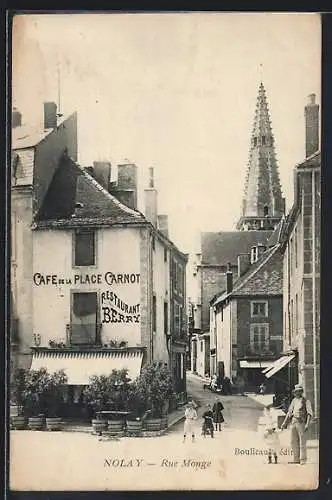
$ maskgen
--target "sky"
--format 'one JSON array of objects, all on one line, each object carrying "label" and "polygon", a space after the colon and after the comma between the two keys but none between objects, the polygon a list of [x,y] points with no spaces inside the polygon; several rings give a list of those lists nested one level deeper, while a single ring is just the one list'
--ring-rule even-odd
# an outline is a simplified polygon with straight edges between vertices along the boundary
[{"label": "sky", "polygon": [[288,211],[293,201],[293,167],[304,159],[304,108],[310,93],[314,92],[320,101],[321,28],[319,14],[239,13],[151,13],[147,14],[67,14],[19,15],[14,19],[13,32],[12,86],[13,103],[22,113],[24,123],[37,126],[41,123],[43,110],[42,103],[47,100],[59,101],[60,87],[60,111],[66,115],[76,110],[78,114],[78,133],[79,163],[86,166],[99,159],[110,159],[116,177],[116,165],[127,159],[138,165],[140,190],[139,207],[144,211],[143,189],[147,186],[148,168],[153,166],[158,194],[158,211],[169,215],[170,238],[186,253],[199,252],[200,231],[232,230],[240,215],[248,159],[250,138],[259,83],[261,78],[266,89],[275,141],[280,177]]}]

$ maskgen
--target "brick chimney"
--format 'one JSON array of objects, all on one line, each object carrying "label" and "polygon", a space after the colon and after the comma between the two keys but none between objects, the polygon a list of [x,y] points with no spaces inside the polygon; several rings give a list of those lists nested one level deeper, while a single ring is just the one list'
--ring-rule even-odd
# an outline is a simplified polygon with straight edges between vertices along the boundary
[{"label": "brick chimney", "polygon": [[152,223],[157,228],[157,191],[154,186],[154,171],[153,167],[149,167],[149,187],[144,190],[145,194],[145,215],[146,219]]},{"label": "brick chimney", "polygon": [[168,238],[169,237],[168,222],[168,215],[164,214],[159,214],[157,218],[158,220],[158,228],[161,233]]},{"label": "brick chimney", "polygon": [[246,273],[250,266],[250,257],[249,253],[245,253],[247,254],[240,254],[237,259],[238,261],[238,276],[239,278]]},{"label": "brick chimney", "polygon": [[129,162],[118,165],[118,180],[116,190],[116,197],[123,203],[129,207],[133,209],[137,209],[137,166],[134,164]]},{"label": "brick chimney", "polygon": [[316,102],[316,95],[313,93],[308,96],[309,101],[305,108],[305,137],[306,158],[307,158],[319,150],[319,106]]},{"label": "brick chimney", "polygon": [[98,182],[98,183],[108,191],[109,189],[111,178],[111,163],[107,161],[94,161],[93,164],[93,176]]},{"label": "brick chimney", "polygon": [[22,115],[18,109],[14,107],[12,111],[12,128],[20,127],[22,124]]},{"label": "brick chimney", "polygon": [[229,263],[227,264],[226,281],[226,293],[228,294],[232,292],[233,286],[233,274],[231,268],[231,264]]},{"label": "brick chimney", "polygon": [[45,102],[44,105],[44,129],[49,129],[58,127],[57,126],[57,107],[56,103],[52,102]]}]

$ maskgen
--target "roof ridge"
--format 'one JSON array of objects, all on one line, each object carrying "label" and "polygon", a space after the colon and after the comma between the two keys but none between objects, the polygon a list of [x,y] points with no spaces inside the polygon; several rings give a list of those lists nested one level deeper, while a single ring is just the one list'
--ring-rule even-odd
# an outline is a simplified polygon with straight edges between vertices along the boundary
[{"label": "roof ridge", "polygon": [[96,180],[80,165],[71,158],[71,159],[74,163],[79,169],[86,179],[96,188],[122,209],[124,211],[129,214],[133,215],[138,218],[143,216],[145,218],[143,214],[140,212],[136,210],[132,209],[128,207],[122,203],[114,196],[110,193]]},{"label": "roof ridge", "polygon": [[235,281],[235,285],[231,293],[238,291],[263,267],[274,254],[276,251],[280,246],[279,242],[278,244],[271,248],[272,249],[266,250],[270,253],[266,257],[255,269],[251,270],[251,273],[246,277],[245,278],[236,289],[236,282]]}]

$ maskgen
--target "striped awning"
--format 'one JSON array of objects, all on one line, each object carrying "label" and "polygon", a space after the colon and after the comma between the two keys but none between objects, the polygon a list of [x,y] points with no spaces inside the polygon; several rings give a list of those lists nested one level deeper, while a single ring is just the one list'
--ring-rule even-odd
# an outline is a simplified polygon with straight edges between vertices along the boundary
[{"label": "striped awning", "polygon": [[269,378],[274,375],[278,372],[283,368],[288,365],[293,358],[294,360],[295,354],[291,354],[293,355],[287,355],[283,356],[274,362],[270,368],[263,370],[263,374],[264,373],[266,378]]},{"label": "striped awning", "polygon": [[265,369],[269,369],[271,366],[273,362],[272,361],[248,360],[240,360],[240,368],[250,368],[261,369],[259,368]]},{"label": "striped awning", "polygon": [[68,378],[68,385],[89,385],[89,378],[93,375],[110,375],[113,369],[119,370],[124,369],[128,369],[128,377],[132,380],[136,379],[140,373],[143,357],[143,353],[140,349],[134,351],[112,352],[56,352],[52,351],[48,352],[37,352],[33,354],[32,364],[30,369],[37,370],[43,367],[52,373],[59,370],[64,370]]}]

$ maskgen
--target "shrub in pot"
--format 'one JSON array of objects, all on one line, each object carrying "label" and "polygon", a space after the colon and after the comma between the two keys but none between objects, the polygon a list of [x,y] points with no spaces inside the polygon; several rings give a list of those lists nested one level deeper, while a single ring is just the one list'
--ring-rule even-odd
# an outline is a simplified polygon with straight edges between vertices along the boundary
[{"label": "shrub in pot", "polygon": [[[106,430],[108,426],[108,422],[107,418],[103,418],[98,412],[107,411],[120,411],[125,410],[130,381],[127,374],[128,370],[112,370],[111,375],[92,376],[89,381],[89,385],[84,392],[86,401],[93,409],[96,414],[96,418],[92,420],[92,426],[95,433],[99,434]],[[119,420],[111,419],[111,427],[119,432],[120,426],[122,431],[123,420],[117,419]]]},{"label": "shrub in pot", "polygon": [[167,425],[167,421],[168,405],[168,401],[173,389],[173,384],[171,374],[167,367],[161,363],[155,361],[144,366],[140,375],[136,382],[140,394],[141,394],[145,401],[146,406],[150,411],[145,423],[147,430],[159,430]]},{"label": "shrub in pot", "polygon": [[[58,412],[60,401],[62,401],[62,390],[67,378],[63,370],[58,371],[52,374],[48,372],[44,367],[38,370],[27,370],[25,376],[25,385],[24,396],[26,400],[26,407],[29,418],[28,427],[33,430],[40,430],[44,428],[46,422],[45,417],[48,419],[56,418],[57,422],[53,421],[53,428],[60,427],[60,422]],[[51,420],[48,425],[51,426]]]},{"label": "shrub in pot", "polygon": [[143,418],[145,414],[147,409],[146,400],[145,394],[142,387],[136,379],[131,385],[128,393],[127,404],[128,411],[130,411],[130,414],[127,420],[127,433],[131,435],[139,435],[142,433],[143,425]]},{"label": "shrub in pot", "polygon": [[22,369],[18,369],[14,372],[11,384],[11,402],[17,406],[17,415],[11,416],[11,425],[13,429],[18,430],[24,430],[27,426],[26,402],[25,393],[25,384],[26,370]]}]

